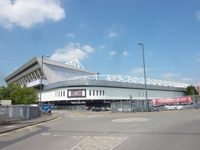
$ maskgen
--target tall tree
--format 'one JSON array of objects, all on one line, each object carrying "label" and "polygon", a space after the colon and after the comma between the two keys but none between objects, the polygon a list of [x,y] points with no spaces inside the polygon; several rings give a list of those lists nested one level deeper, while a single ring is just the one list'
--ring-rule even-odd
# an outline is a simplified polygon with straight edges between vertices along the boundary
[{"label": "tall tree", "polygon": [[188,86],[186,89],[186,95],[197,95],[198,93],[195,87],[191,85],[192,86]]}]

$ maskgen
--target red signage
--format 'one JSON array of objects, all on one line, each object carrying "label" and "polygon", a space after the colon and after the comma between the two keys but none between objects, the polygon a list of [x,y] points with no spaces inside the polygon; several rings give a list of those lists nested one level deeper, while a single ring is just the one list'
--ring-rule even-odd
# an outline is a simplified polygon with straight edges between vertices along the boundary
[{"label": "red signage", "polygon": [[192,98],[188,96],[186,97],[181,97],[175,98],[161,99],[156,99],[152,100],[152,104],[157,106],[162,105],[166,105],[181,104],[191,104],[192,102]]}]

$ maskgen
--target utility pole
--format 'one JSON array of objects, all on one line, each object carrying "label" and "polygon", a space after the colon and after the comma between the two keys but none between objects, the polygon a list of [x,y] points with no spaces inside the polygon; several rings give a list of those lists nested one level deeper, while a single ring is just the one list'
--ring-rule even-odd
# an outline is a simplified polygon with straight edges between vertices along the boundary
[{"label": "utility pole", "polygon": [[147,93],[147,88],[146,75],[146,70],[145,61],[144,48],[144,44],[142,43],[138,43],[139,46],[140,44],[142,51],[143,65],[144,72],[144,76],[145,90],[145,97],[147,104],[147,108],[149,112],[149,105]]}]

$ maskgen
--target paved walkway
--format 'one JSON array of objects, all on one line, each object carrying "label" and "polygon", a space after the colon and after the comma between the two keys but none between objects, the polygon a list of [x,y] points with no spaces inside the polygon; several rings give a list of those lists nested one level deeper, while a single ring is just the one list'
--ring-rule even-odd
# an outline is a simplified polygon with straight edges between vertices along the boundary
[{"label": "paved walkway", "polygon": [[0,126],[0,134],[8,132],[19,129],[29,126],[37,124],[48,121],[52,120],[57,118],[57,115],[52,114],[50,115],[42,115],[41,117],[30,120],[22,121],[12,122],[7,124],[1,125]]}]

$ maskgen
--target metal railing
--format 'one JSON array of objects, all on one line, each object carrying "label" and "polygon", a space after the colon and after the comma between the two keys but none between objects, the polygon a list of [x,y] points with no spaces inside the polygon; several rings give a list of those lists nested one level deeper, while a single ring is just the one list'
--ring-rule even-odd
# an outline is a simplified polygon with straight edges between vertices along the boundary
[{"label": "metal railing", "polygon": [[[70,78],[67,80],[76,80],[80,79],[79,80],[83,79],[85,80],[87,79],[92,80],[102,80],[109,81],[124,82],[129,83],[144,84],[144,78],[131,76],[117,75],[89,75],[87,76],[79,76]],[[174,81],[170,81],[162,80],[151,79],[147,78],[147,85],[154,85],[159,86],[172,87],[185,88],[189,86],[190,84]]]},{"label": "metal railing", "polygon": [[147,112],[149,111],[149,107],[148,104],[149,104],[148,100],[129,100],[125,101],[121,100],[123,101],[113,102],[111,104],[111,111],[114,112]]}]

